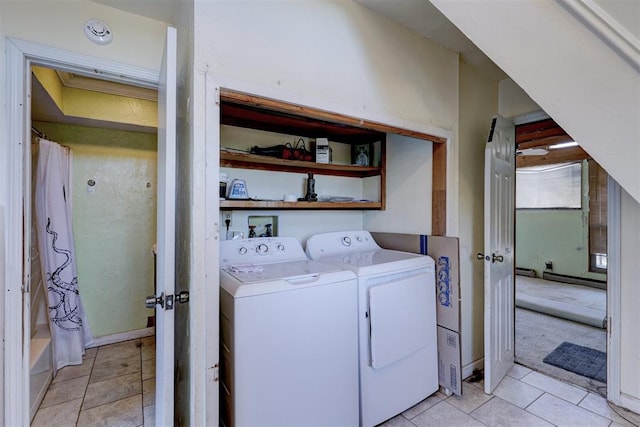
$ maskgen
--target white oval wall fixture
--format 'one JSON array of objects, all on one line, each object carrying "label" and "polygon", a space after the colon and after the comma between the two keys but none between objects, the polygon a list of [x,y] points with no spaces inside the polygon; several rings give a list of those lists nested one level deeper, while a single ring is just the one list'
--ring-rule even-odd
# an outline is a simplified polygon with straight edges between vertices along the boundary
[{"label": "white oval wall fixture", "polygon": [[113,36],[110,28],[107,24],[100,20],[96,19],[90,19],[85,23],[84,28],[84,32],[87,37],[92,41],[97,44],[104,45],[109,44],[112,40]]}]

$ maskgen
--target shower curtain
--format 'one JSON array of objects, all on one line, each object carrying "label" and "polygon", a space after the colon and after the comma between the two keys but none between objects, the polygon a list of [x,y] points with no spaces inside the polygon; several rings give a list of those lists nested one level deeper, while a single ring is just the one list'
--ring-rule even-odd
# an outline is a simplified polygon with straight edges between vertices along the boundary
[{"label": "shower curtain", "polygon": [[43,274],[48,292],[49,314],[54,353],[54,368],[58,370],[65,366],[81,364],[85,346],[90,345],[92,341],[91,333],[81,301],[78,288],[72,225],[72,204],[71,191],[72,153],[70,149],[48,140],[40,139],[35,191],[35,201],[37,236]]}]

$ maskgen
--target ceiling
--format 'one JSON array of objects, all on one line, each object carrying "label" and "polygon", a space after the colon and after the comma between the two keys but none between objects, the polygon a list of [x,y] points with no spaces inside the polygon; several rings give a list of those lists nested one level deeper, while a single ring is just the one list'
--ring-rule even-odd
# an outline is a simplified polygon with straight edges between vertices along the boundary
[{"label": "ceiling", "polygon": [[[45,122],[111,129],[151,133],[156,133],[156,128],[131,124],[106,121],[65,115],[58,107],[47,91],[36,77],[32,74],[31,105],[31,120],[35,122]],[[157,91],[80,76],[58,71],[62,86],[77,88],[81,90],[88,90],[155,101],[157,97]]]}]

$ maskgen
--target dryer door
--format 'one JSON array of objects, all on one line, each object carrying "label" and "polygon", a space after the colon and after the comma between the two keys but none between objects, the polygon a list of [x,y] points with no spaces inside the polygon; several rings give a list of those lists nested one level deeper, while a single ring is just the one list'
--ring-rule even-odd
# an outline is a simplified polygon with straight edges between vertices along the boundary
[{"label": "dryer door", "polygon": [[405,275],[379,285],[372,286],[369,290],[370,342],[370,358],[371,366],[375,369],[381,369],[411,354],[427,345],[429,338],[433,338],[434,320],[434,289],[432,285],[433,281],[423,269],[417,274]]}]

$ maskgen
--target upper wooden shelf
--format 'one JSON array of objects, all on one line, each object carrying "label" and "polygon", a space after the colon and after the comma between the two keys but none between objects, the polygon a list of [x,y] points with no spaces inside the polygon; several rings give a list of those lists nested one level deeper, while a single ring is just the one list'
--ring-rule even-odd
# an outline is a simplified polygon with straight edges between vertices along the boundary
[{"label": "upper wooden shelf", "polygon": [[273,157],[226,151],[220,151],[220,166],[227,167],[299,173],[313,173],[323,175],[328,175],[363,178],[364,177],[377,176],[382,174],[382,168],[350,165],[330,164],[326,164],[304,161],[288,160],[280,159]]},{"label": "upper wooden shelf", "polygon": [[237,209],[251,209],[290,210],[325,209],[326,210],[361,210],[365,209],[372,210],[380,210],[384,208],[382,202],[368,201],[336,202],[308,202],[304,201],[298,202],[271,201],[261,200],[220,200],[220,208],[224,210]]},{"label": "upper wooden shelf", "polygon": [[280,111],[274,111],[228,102],[221,102],[221,124],[287,134],[305,136],[314,138],[319,137],[325,137],[332,141],[353,144],[371,143],[384,140],[385,133],[373,130],[315,119]]}]

